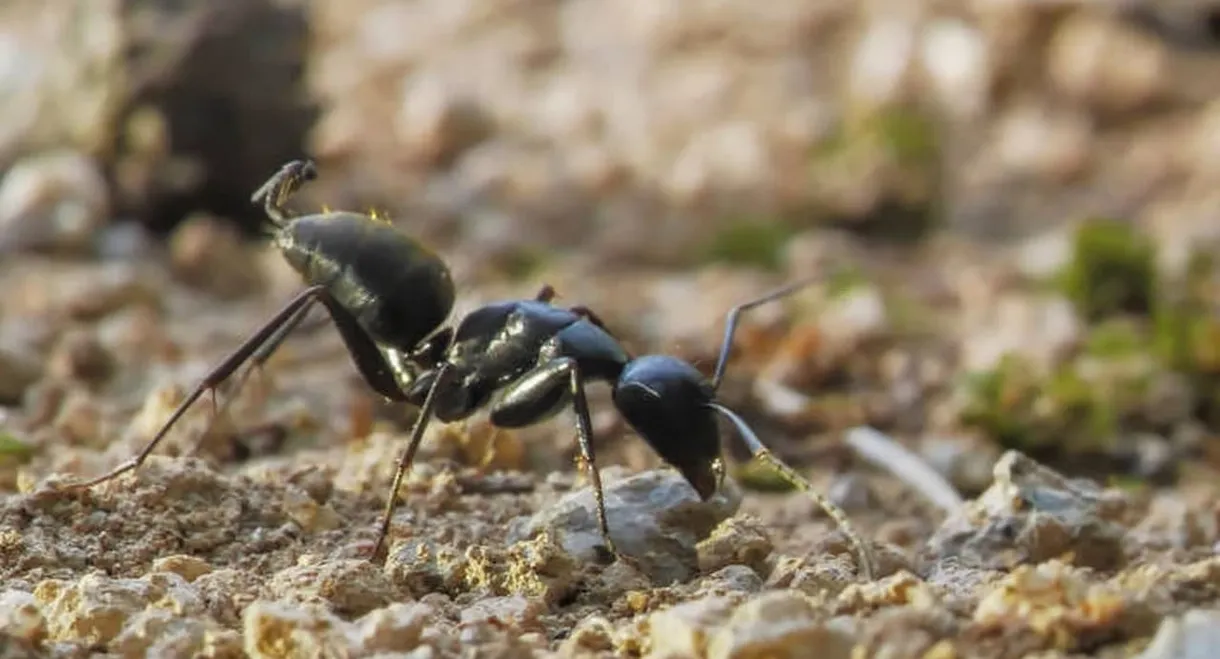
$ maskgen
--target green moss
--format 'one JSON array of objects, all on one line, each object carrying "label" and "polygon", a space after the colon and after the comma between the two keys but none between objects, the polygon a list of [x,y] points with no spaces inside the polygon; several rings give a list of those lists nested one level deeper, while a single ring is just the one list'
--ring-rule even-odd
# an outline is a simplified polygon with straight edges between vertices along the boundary
[{"label": "green moss", "polygon": [[946,329],[946,323],[952,321],[943,311],[897,287],[884,288],[885,306],[891,332],[896,336],[904,336],[909,338],[942,336]]},{"label": "green moss", "polygon": [[1154,310],[1152,327],[1154,352],[1167,366],[1180,372],[1195,375],[1220,375],[1220,321],[1210,308],[1208,288],[1212,286],[1214,263],[1210,253],[1200,250],[1192,254],[1183,280],[1165,286],[1165,290],[1158,296]]},{"label": "green moss", "polygon": [[1080,353],[1046,374],[1036,375],[1016,358],[1006,360],[994,370],[974,375],[967,385],[967,403],[959,418],[964,425],[980,429],[1010,448],[1050,448],[1065,453],[1110,449],[1114,436],[1131,431],[1167,432],[1164,418],[1149,411],[1150,386],[1169,371],[1190,390],[1184,393],[1193,420],[1214,429],[1220,426],[1220,316],[1215,308],[1215,263],[1204,247],[1193,257],[1182,275],[1167,279],[1155,273],[1151,242],[1124,225],[1096,219],[1078,232],[1075,258],[1059,281],[1091,322]]},{"label": "green moss", "polygon": [[915,105],[850,109],[835,130],[811,151],[809,170],[814,196],[826,206],[820,209],[826,221],[878,240],[909,244],[922,239],[937,226],[941,213],[942,162],[939,129],[932,115]]},{"label": "green moss", "polygon": [[978,429],[997,440],[1003,447],[1029,451],[1058,446],[1066,453],[1081,452],[1109,446],[1117,434],[1120,410],[1110,399],[1110,391],[1081,376],[1072,364],[1064,365],[1041,379],[1020,356],[1008,355],[994,369],[970,375],[966,384],[967,402],[959,419],[965,426]]},{"label": "green moss", "polygon": [[1059,435],[1059,440],[1071,443],[1073,448],[1096,448],[1110,445],[1118,431],[1118,411],[1108,393],[1083,377],[1070,365],[1059,369],[1049,378],[1043,390],[1040,403],[1047,422],[1045,428],[1050,436]]},{"label": "green moss", "polygon": [[1064,292],[1086,320],[1093,321],[1125,313],[1148,314],[1152,311],[1157,285],[1154,246],[1149,239],[1127,224],[1107,219],[1090,219],[1079,226],[1075,234],[1071,260],[1060,274],[1060,282]]},{"label": "green moss", "polygon": [[1028,446],[1034,443],[1034,431],[1028,413],[1036,394],[1036,383],[1023,360],[1013,355],[1006,355],[993,369],[967,374],[965,383],[967,402],[960,415],[960,420],[965,426],[979,429],[1006,447]]},{"label": "green moss", "polygon": [[521,246],[503,255],[499,258],[501,270],[510,281],[522,281],[532,279],[548,262],[548,255],[545,250],[538,248]]},{"label": "green moss", "polygon": [[1213,427],[1220,424],[1220,321],[1201,300],[1184,295],[1168,296],[1158,304],[1153,324],[1154,346],[1155,354],[1164,366],[1184,376],[1195,394],[1195,418]]},{"label": "green moss", "polygon": [[1143,325],[1130,318],[1113,318],[1103,321],[1089,330],[1083,349],[1084,355],[1104,359],[1119,359],[1146,353],[1151,347],[1151,340]]},{"label": "green moss", "polygon": [[846,265],[835,269],[828,275],[826,283],[826,294],[831,299],[839,299],[869,284],[868,276],[859,268],[851,265]]},{"label": "green moss", "polygon": [[873,114],[870,118],[872,130],[876,132],[881,142],[896,161],[903,166],[921,166],[929,164],[939,158],[939,139],[936,127],[927,114],[907,109],[896,109]]},{"label": "green moss", "polygon": [[1185,283],[1187,292],[1195,299],[1204,299],[1207,295],[1207,289],[1212,283],[1216,265],[1216,258],[1209,246],[1201,249],[1193,250],[1189,256],[1185,274]]},{"label": "green moss", "polygon": [[793,230],[778,219],[742,217],[730,220],[723,224],[703,248],[701,261],[705,263],[716,262],[753,266],[776,271],[781,266],[782,252],[784,247],[793,234]]},{"label": "green moss", "polygon": [[1138,495],[1149,491],[1151,486],[1146,479],[1134,475],[1126,474],[1111,474],[1107,479],[1107,487],[1121,490],[1128,493]]},{"label": "green moss", "polygon": [[924,166],[937,162],[940,156],[940,140],[936,125],[927,113],[912,107],[893,106],[884,108],[876,108],[851,114],[824,140],[816,147],[812,155],[819,159],[844,157],[849,154],[875,150],[881,152],[894,163],[903,166]]},{"label": "green moss", "polygon": [[1157,308],[1153,321],[1153,346],[1155,354],[1167,367],[1179,371],[1188,372],[1193,370],[1194,355],[1193,336],[1199,331],[1193,328],[1196,321],[1192,320],[1194,314],[1182,303],[1176,300],[1164,300]]},{"label": "green moss", "polygon": [[13,466],[25,464],[35,455],[35,447],[6,432],[0,431],[0,466]]}]

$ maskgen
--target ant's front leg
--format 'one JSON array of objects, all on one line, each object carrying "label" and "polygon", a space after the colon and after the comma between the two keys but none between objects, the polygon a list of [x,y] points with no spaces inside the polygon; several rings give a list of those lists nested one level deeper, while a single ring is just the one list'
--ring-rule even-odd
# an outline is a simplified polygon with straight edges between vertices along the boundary
[{"label": "ant's front leg", "polygon": [[599,529],[605,545],[603,557],[608,563],[619,557],[610,534],[601,479],[595,461],[592,439],[592,426],[582,373],[577,360],[571,357],[557,357],[543,363],[504,390],[502,395],[490,411],[490,421],[495,426],[503,428],[521,428],[539,423],[555,415],[570,398],[576,412],[579,448],[594,492]]}]

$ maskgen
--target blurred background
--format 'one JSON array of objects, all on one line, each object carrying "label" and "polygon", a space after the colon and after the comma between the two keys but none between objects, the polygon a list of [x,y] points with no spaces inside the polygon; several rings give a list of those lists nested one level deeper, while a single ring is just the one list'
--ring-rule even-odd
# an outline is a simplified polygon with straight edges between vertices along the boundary
[{"label": "blurred background", "polygon": [[[1203,2],[1028,2],[992,0],[770,0],[760,3],[695,0],[214,0],[195,3],[152,0],[7,0],[0,9],[0,399],[10,410],[4,451],[18,462],[83,472],[90,453],[127,456],[203,373],[300,287],[277,253],[254,238],[264,217],[249,195],[286,160],[313,157],[321,176],[292,201],[294,209],[376,209],[444,254],[460,287],[459,313],[491,298],[531,296],[543,282],[556,286],[564,303],[592,305],[633,350],[671,351],[711,369],[728,307],[798,275],[822,277],[810,293],[751,319],[725,397],[742,408],[783,456],[798,462],[827,458],[843,429],[866,423],[909,443],[967,494],[986,486],[998,451],[1015,447],[1070,472],[1143,483],[1173,481],[1188,456],[1197,470],[1208,467],[1220,418],[1220,336],[1213,255],[1220,229],[1220,7]],[[335,333],[318,320],[268,365],[268,382],[296,401],[233,411],[241,428],[281,426],[366,435],[371,395],[355,377]],[[600,439],[622,429],[603,395],[596,403]],[[244,430],[228,456],[258,452]],[[628,445],[609,460],[635,461]],[[569,435],[550,440],[572,455]]]}]

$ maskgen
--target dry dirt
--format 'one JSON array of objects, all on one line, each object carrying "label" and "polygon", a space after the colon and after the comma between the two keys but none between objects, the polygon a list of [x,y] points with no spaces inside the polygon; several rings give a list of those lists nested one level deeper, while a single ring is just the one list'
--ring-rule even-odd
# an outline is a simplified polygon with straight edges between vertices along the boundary
[{"label": "dry dirt", "polygon": [[[909,481],[855,459],[832,431],[790,440],[776,448],[844,508],[878,555],[880,575],[863,583],[850,545],[810,500],[797,492],[762,492],[730,482],[722,493],[704,504],[617,422],[602,389],[593,402],[612,530],[628,560],[604,566],[593,559],[591,496],[575,465],[570,415],[519,433],[491,433],[484,421],[432,427],[401,497],[385,567],[366,561],[397,454],[403,448],[412,414],[372,400],[328,323],[311,321],[238,391],[222,386],[214,408],[205,394],[141,469],[85,492],[57,490],[71,479],[99,474],[133,455],[205,372],[287,298],[295,283],[273,255],[230,243],[224,230],[187,229],[211,242],[201,251],[182,238],[165,255],[152,248],[132,258],[93,263],[24,255],[4,263],[3,380],[9,397],[0,481],[0,620],[4,656],[507,657],[527,656],[790,657],[880,657],[1134,657],[1159,635],[1147,657],[1190,656],[1172,645],[1209,648],[1213,613],[1176,616],[1220,601],[1215,487],[1205,479],[1162,492],[1103,489],[1088,480],[1070,480],[1020,454],[979,452],[992,481],[985,492],[961,505],[924,498]],[[749,323],[725,397],[744,411],[768,441],[785,427],[745,392],[763,364],[798,364],[810,358],[759,339],[777,326],[790,337],[808,328],[776,313]],[[604,297],[606,316],[636,343],[702,357],[705,352],[635,327],[625,309]],[[758,276],[705,274],[725,299],[763,290]],[[492,297],[533,294],[537,282],[469,291],[462,309]],[[191,277],[201,267],[227,276]],[[721,327],[706,328],[713,347]],[[572,281],[554,270],[547,281]]]}]

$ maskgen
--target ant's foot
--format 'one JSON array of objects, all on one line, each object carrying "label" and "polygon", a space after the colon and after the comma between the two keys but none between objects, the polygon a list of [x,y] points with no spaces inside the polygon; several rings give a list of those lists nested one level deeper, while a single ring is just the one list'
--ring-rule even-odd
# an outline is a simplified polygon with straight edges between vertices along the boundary
[{"label": "ant's foot", "polygon": [[383,567],[388,559],[388,548],[383,545],[381,546],[374,546],[369,548],[364,552],[366,561],[378,567]]},{"label": "ant's foot", "polygon": [[613,563],[621,557],[612,545],[601,544],[594,547],[596,555],[596,562],[600,565],[609,565]]}]

